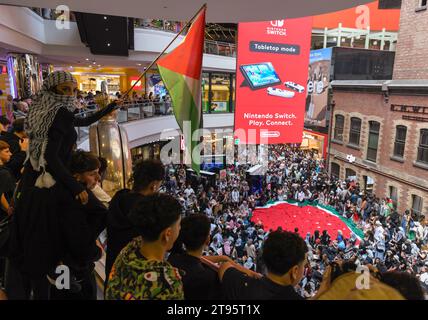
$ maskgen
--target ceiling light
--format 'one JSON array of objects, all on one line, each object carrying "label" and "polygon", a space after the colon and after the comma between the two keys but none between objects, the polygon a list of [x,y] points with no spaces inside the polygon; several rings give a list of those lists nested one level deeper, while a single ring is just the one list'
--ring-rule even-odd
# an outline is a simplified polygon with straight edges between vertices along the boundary
[{"label": "ceiling light", "polygon": [[86,58],[86,61],[89,61],[89,58]]},{"label": "ceiling light", "polygon": [[141,63],[137,63],[137,66],[141,66],[142,64]]},{"label": "ceiling light", "polygon": [[104,16],[104,20],[107,20],[107,18],[108,17]]},{"label": "ceiling light", "polygon": [[107,46],[110,46],[112,44],[108,43],[107,42]]},{"label": "ceiling light", "polygon": [[95,60],[93,63],[94,64],[96,64]]}]

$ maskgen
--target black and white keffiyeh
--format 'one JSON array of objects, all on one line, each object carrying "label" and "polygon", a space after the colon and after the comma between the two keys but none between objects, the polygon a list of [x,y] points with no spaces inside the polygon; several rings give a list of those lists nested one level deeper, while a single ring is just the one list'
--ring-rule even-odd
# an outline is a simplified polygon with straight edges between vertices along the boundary
[{"label": "black and white keffiyeh", "polygon": [[48,141],[48,134],[57,113],[61,108],[65,108],[73,113],[76,108],[77,101],[75,96],[70,96],[55,94],[51,89],[62,83],[68,82],[72,82],[76,83],[76,80],[71,73],[64,71],[56,71],[48,75],[44,81],[41,89],[38,93],[36,98],[30,108],[25,124],[25,129],[29,139],[29,147],[27,151],[27,162],[29,159],[34,171],[43,171],[37,181],[35,186],[48,188],[55,184],[55,181],[50,174],[45,171],[46,166],[45,153]]}]

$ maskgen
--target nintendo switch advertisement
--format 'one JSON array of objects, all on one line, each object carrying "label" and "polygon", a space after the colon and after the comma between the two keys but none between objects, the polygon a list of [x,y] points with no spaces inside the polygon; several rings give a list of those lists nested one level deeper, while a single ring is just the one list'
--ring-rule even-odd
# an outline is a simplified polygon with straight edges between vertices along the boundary
[{"label": "nintendo switch advertisement", "polygon": [[305,104],[307,93],[308,68],[312,25],[312,16],[303,18],[260,22],[239,23],[238,28],[238,49],[236,81],[235,134],[240,143],[247,144],[262,144],[301,143],[305,113]]}]

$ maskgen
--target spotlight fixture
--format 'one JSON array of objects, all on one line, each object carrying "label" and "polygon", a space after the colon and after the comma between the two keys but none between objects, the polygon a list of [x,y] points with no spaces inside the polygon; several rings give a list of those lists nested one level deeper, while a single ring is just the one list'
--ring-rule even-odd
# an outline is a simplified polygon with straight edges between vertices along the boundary
[{"label": "spotlight fixture", "polygon": [[89,58],[84,59],[87,61],[89,61]]},{"label": "spotlight fixture", "polygon": [[137,63],[137,66],[141,66],[142,64],[141,63]]},{"label": "spotlight fixture", "polygon": [[108,48],[111,44],[109,43],[107,43]]},{"label": "spotlight fixture", "polygon": [[108,17],[104,16],[104,20],[107,20],[107,18]]}]

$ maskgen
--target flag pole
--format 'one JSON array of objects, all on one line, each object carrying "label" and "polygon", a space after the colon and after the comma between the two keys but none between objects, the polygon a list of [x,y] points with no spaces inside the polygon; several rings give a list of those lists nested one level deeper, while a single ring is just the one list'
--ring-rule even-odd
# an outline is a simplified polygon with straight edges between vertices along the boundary
[{"label": "flag pole", "polygon": [[197,12],[176,35],[164,49],[151,63],[144,71],[141,75],[130,88],[124,93],[124,97],[128,96],[129,94],[136,85],[159,59],[166,51],[171,45],[191,24],[193,20],[197,17],[199,13],[207,7],[207,6],[206,2]]}]

